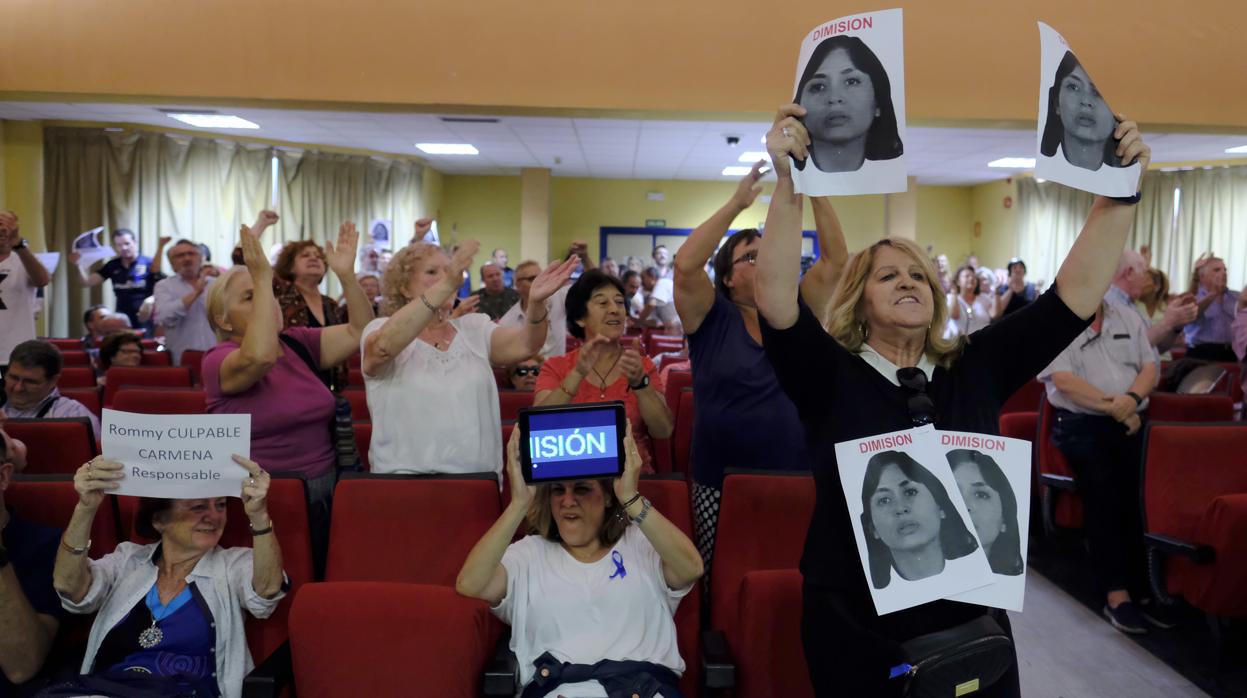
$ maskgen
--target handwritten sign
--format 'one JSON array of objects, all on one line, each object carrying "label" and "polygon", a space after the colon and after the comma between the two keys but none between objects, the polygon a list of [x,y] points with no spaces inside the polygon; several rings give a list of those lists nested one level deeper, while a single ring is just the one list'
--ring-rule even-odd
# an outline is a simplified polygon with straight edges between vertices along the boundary
[{"label": "handwritten sign", "polygon": [[250,415],[147,415],[104,409],[103,414],[102,437],[103,456],[124,463],[125,475],[116,494],[179,499],[229,496],[240,497],[243,480],[249,477],[246,469],[231,460],[234,454],[250,457]]}]

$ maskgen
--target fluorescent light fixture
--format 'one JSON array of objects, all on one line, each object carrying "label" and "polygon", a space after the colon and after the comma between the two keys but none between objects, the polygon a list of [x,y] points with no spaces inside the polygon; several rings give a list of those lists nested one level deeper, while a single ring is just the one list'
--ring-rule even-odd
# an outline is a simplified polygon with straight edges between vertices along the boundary
[{"label": "fluorescent light fixture", "polygon": [[1026,169],[1034,168],[1036,162],[1035,158],[1017,157],[1003,157],[988,163],[988,167],[999,168]]},{"label": "fluorescent light fixture", "polygon": [[200,128],[229,129],[260,129],[259,125],[235,115],[186,113],[169,113],[169,117],[192,126]]},{"label": "fluorescent light fixture", "polygon": [[1243,154],[1247,153],[1247,145],[1238,146],[1226,149],[1224,152],[1228,154]]},{"label": "fluorescent light fixture", "polygon": [[743,166],[728,166],[723,169],[721,174],[724,176],[742,176],[750,174],[752,168]]},{"label": "fluorescent light fixture", "polygon": [[769,153],[765,151],[748,151],[741,154],[739,158],[739,162],[753,163],[762,160],[770,161]]},{"label": "fluorescent light fixture", "polygon": [[415,147],[427,154],[434,155],[479,155],[479,150],[470,144],[462,143],[417,143]]}]

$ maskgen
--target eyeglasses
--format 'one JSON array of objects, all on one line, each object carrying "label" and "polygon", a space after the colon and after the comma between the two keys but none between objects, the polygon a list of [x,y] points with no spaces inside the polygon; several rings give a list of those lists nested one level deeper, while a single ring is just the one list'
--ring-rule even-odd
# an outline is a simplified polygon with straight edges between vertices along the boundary
[{"label": "eyeglasses", "polygon": [[756,265],[757,257],[757,251],[752,251],[732,261],[733,265],[743,262],[747,262],[751,265]]},{"label": "eyeglasses", "polygon": [[514,370],[514,375],[522,377],[530,375],[534,376],[538,376],[541,370],[541,366],[535,366],[531,367],[519,367]]},{"label": "eyeglasses", "polygon": [[914,367],[897,369],[897,378],[902,387],[911,393],[908,398],[907,407],[913,426],[921,426],[934,423],[938,417],[936,407],[932,399],[927,393],[928,380],[926,375],[920,368]]}]

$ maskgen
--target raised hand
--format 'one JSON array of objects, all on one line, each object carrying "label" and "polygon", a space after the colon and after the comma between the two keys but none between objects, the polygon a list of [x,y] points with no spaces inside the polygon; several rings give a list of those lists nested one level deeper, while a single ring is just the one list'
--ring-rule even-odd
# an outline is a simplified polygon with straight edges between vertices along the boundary
[{"label": "raised hand", "polygon": [[172,236],[160,236],[158,239],[158,249],[162,249],[168,245],[173,240]]},{"label": "raised hand", "polygon": [[7,210],[2,210],[0,213],[0,239],[7,235],[14,244],[20,239],[20,231],[19,220],[17,216],[14,212]]},{"label": "raised hand", "polygon": [[107,493],[119,487],[119,480],[124,478],[124,465],[117,461],[107,459],[102,456],[96,456],[90,461],[84,464],[74,473],[74,487],[79,497],[80,504],[91,511],[97,510]]},{"label": "raised hand", "polygon": [[267,500],[271,479],[270,475],[266,472],[255,462],[238,454],[233,454],[232,459],[248,471],[249,477],[243,481],[241,496],[245,511],[253,527],[258,528],[267,527],[270,522],[267,510]]},{"label": "raised hand", "polygon": [[582,345],[579,351],[576,367],[577,372],[584,376],[590,375],[597,362],[610,348],[617,346],[617,342],[604,336],[599,336]]},{"label": "raised hand", "polygon": [[1167,306],[1164,312],[1162,322],[1167,326],[1176,329],[1184,326],[1194,321],[1198,315],[1198,305],[1194,298],[1188,294],[1184,294]]},{"label": "raised hand", "polygon": [[475,312],[482,296],[473,294],[462,300],[451,312],[451,318],[457,318]]},{"label": "raised hand", "polygon": [[1137,123],[1127,120],[1124,115],[1117,113],[1116,117],[1119,122],[1113,134],[1115,139],[1119,139],[1116,154],[1121,160],[1122,166],[1127,166],[1137,162],[1141,165],[1139,187],[1141,187],[1143,174],[1147,171],[1151,156],[1151,148],[1144,143]]},{"label": "raised hand", "polygon": [[753,165],[749,174],[742,178],[736,190],[731,199],[732,204],[743,210],[751,206],[762,191],[762,187],[757,184],[764,175],[762,168],[766,166],[766,160],[759,160]]},{"label": "raised hand", "polygon": [[624,438],[625,458],[625,465],[623,475],[612,482],[615,495],[621,504],[628,502],[638,493],[639,481],[642,469],[642,460],[632,432],[631,423],[628,421]]},{"label": "raised hand", "polygon": [[414,225],[414,233],[412,242],[418,242],[423,241],[430,231],[434,222],[433,218],[426,217],[417,220]]},{"label": "raised hand", "polygon": [[264,230],[278,222],[279,218],[278,214],[271,210],[265,209],[260,212],[252,228],[256,235],[260,235]]},{"label": "raised hand", "polygon": [[353,276],[359,238],[359,234],[353,222],[345,221],[340,225],[337,245],[327,239],[325,243],[325,254],[329,268],[341,279]]},{"label": "raised hand", "polygon": [[479,240],[469,239],[461,243],[452,256],[448,270],[446,282],[456,289],[462,284],[463,273],[470,267],[480,247]]},{"label": "raised hand", "polygon": [[[265,276],[271,277],[273,271],[271,265],[260,241],[259,232],[243,224],[240,228],[240,246],[242,250],[245,266],[254,278]],[[259,228],[262,233],[263,228]]]},{"label": "raised hand", "polygon": [[645,373],[643,360],[639,352],[633,349],[625,349],[620,357],[619,366],[621,371],[628,381],[629,385],[635,384],[641,380]]},{"label": "raised hand", "polygon": [[579,263],[580,259],[574,256],[562,262],[553,262],[549,265],[533,280],[529,293],[529,301],[530,307],[534,302],[543,303],[562,287],[568,280]]},{"label": "raised hand", "polygon": [[511,498],[512,504],[527,510],[535,497],[536,487],[528,484],[524,480],[519,458],[520,436],[520,429],[514,428],[506,446],[506,461],[507,475],[511,492]]},{"label": "raised hand", "polygon": [[789,157],[802,161],[808,159],[811,141],[806,129],[799,119],[805,115],[808,110],[796,104],[781,106],[774,120],[773,125],[766,138],[767,149],[777,176],[786,177],[791,176],[791,165]]}]

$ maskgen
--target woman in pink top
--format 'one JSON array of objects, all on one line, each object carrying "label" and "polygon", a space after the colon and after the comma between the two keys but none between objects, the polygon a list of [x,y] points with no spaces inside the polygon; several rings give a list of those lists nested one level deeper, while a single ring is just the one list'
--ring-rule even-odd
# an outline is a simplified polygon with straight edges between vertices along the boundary
[{"label": "woman in pink top", "polygon": [[270,472],[294,472],[306,476],[314,537],[318,532],[318,523],[327,524],[329,503],[336,477],[335,452],[329,428],[335,412],[335,398],[296,350],[282,340],[294,340],[322,370],[339,365],[358,350],[362,328],[373,318],[371,304],[356,279],[354,265],[358,234],[351,222],[341,224],[337,247],[326,241],[328,264],[341,281],[350,308],[351,324],[322,328],[291,328],[283,332],[281,312],[272,292],[272,270],[258,238],[264,229],[278,220],[275,212],[262,211],[254,229],[242,228],[241,241],[246,267],[233,267],[213,285],[206,303],[209,321],[220,342],[203,356],[202,371],[208,413],[252,414],[252,458],[264,462]]}]

